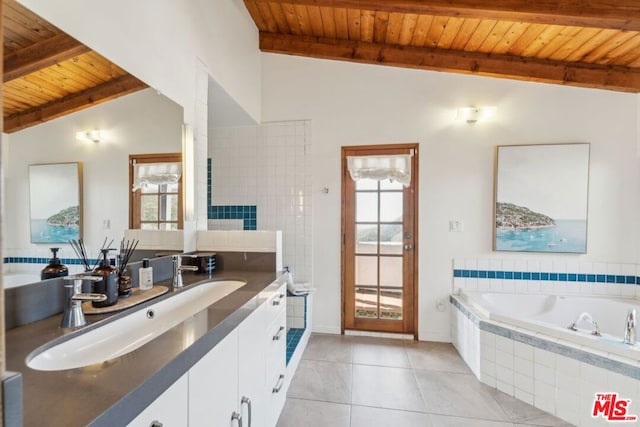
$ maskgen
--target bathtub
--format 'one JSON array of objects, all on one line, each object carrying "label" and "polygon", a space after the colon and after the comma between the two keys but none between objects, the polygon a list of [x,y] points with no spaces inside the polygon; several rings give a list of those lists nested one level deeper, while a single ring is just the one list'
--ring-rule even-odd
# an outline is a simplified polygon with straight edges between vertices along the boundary
[{"label": "bathtub", "polygon": [[[630,400],[630,414],[640,415],[640,342],[634,346],[624,344],[622,339],[628,308],[636,308],[640,316],[640,300],[622,298],[496,293],[464,290],[450,297],[451,309],[452,341],[464,361],[481,382],[578,426],[594,426],[607,425],[603,419],[592,416],[595,395],[599,393],[618,393],[620,398]],[[580,323],[576,332],[567,327],[584,312],[588,312],[599,325],[602,336],[591,335],[593,327],[588,321]]]},{"label": "bathtub", "polygon": [[[623,343],[625,321],[628,310],[635,307],[640,320],[640,301],[632,298],[569,296],[461,291],[460,298],[488,319],[547,336],[629,358],[640,364],[640,338],[637,345],[631,346]],[[578,319],[582,313],[587,313],[597,322],[601,332],[600,338],[591,334],[594,328],[591,322],[584,320],[577,324],[578,331],[569,330],[568,326]],[[640,327],[636,331],[640,333]]]}]

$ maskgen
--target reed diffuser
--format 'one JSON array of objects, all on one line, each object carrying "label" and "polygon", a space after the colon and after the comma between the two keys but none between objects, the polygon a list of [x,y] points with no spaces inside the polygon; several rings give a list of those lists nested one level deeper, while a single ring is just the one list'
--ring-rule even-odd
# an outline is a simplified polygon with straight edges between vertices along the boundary
[{"label": "reed diffuser", "polygon": [[131,277],[126,274],[127,270],[126,269],[129,262],[138,245],[139,241],[135,239],[130,241],[123,238],[120,245],[120,250],[118,256],[118,263],[117,268],[119,297],[127,297],[131,295],[132,291],[132,284]]}]

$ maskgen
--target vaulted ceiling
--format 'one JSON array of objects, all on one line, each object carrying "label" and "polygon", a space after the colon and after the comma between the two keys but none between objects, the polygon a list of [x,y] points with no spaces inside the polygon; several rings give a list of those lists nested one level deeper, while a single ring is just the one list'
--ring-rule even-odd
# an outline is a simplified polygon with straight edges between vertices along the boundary
[{"label": "vaulted ceiling", "polygon": [[2,0],[4,49],[3,102],[4,132],[10,133],[128,94],[148,86],[105,58],[36,15],[13,0]]},{"label": "vaulted ceiling", "polygon": [[243,0],[260,33],[260,47],[261,51],[327,59],[489,76],[630,92],[640,92],[640,0],[340,0]]}]

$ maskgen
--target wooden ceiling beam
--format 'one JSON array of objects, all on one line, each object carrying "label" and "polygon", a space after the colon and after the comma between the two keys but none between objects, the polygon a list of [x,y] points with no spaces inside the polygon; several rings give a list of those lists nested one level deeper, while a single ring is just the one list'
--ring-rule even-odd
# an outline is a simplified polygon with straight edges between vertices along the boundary
[{"label": "wooden ceiling beam", "polygon": [[260,50],[267,52],[336,60],[430,70],[462,73],[577,86],[629,92],[640,92],[640,70],[625,67],[555,61],[511,56],[465,52],[433,48],[421,48],[409,46],[401,46],[313,37],[275,34],[261,32],[260,37]]},{"label": "wooden ceiling beam", "polygon": [[390,12],[431,15],[441,15],[465,18],[481,18],[555,25],[590,27],[640,31],[640,2],[635,0],[477,0],[313,0],[245,0],[245,3],[253,1],[257,3],[283,3],[297,5],[343,8]]},{"label": "wooden ceiling beam", "polygon": [[4,57],[4,65],[3,82],[7,82],[24,76],[56,64],[63,61],[90,51],[88,47],[69,36],[62,33],[35,44],[21,49],[14,52],[7,53]]},{"label": "wooden ceiling beam", "polygon": [[102,84],[48,103],[44,105],[38,106],[25,111],[4,117],[4,131],[10,133],[72,113],[140,90],[146,88],[147,85],[131,75],[125,75]]}]

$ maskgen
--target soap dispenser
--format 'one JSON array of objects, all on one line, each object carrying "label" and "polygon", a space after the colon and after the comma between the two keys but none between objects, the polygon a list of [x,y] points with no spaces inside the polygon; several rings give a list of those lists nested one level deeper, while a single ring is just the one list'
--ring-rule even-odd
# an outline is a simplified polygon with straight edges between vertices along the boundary
[{"label": "soap dispenser", "polygon": [[95,282],[93,292],[106,295],[107,299],[104,301],[92,301],[92,305],[95,307],[106,307],[116,304],[118,297],[118,277],[116,268],[112,267],[108,258],[108,252],[115,249],[101,249],[102,258],[98,267],[94,270],[93,274],[102,277],[102,281]]},{"label": "soap dispenser", "polygon": [[59,248],[50,248],[52,255],[48,265],[41,271],[41,280],[44,280],[52,278],[68,276],[69,272],[67,267],[61,264],[61,262],[57,255]]}]

